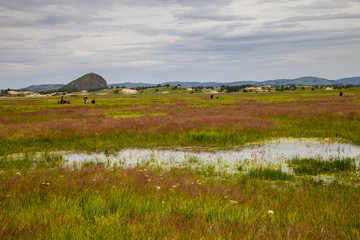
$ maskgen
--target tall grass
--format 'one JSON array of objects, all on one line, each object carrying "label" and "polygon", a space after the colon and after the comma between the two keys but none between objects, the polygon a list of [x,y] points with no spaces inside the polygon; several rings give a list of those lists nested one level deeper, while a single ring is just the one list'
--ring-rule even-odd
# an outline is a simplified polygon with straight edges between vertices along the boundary
[{"label": "tall grass", "polygon": [[259,167],[257,168],[251,168],[248,173],[249,176],[253,178],[257,178],[271,180],[290,180],[294,178],[294,176],[293,175],[282,171],[281,168],[276,169],[271,167]]},{"label": "tall grass", "polygon": [[341,239],[356,239],[360,237],[359,224],[359,189],[353,186],[334,184],[323,186],[307,181],[280,181],[270,182],[244,175],[231,177],[226,180],[208,177],[183,170],[157,171],[142,168],[124,169],[116,167],[108,169],[101,165],[89,165],[79,168],[66,167],[51,169],[42,168],[16,169],[20,174],[14,173],[14,169],[5,169],[0,175],[0,202],[1,206],[0,217],[0,239],[142,239],[170,238],[175,239]]},{"label": "tall grass", "polygon": [[316,158],[307,158],[303,159],[295,158],[288,162],[289,166],[293,168],[293,171],[297,174],[305,174],[316,175],[322,173],[327,173],[343,171],[354,171],[356,168],[355,159],[351,158],[339,159],[340,158],[331,159],[326,161],[322,159]]}]

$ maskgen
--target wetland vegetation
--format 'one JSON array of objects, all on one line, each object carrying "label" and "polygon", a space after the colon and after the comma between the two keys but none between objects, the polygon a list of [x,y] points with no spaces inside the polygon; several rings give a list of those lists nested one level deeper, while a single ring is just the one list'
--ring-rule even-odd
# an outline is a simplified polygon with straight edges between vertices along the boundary
[{"label": "wetland vegetation", "polygon": [[[58,96],[33,98],[0,98],[0,239],[160,239],[164,238],[181,239],[360,239],[360,181],[358,159],[352,158],[327,159],[317,158],[294,158],[287,161],[286,166],[291,171],[284,171],[283,166],[252,166],[243,161],[236,163],[234,172],[225,171],[226,159],[219,159],[217,165],[205,163],[195,156],[185,156],[183,165],[166,168],[158,164],[156,154],[149,160],[129,167],[117,161],[117,165],[91,161],[78,164],[67,164],[63,155],[55,153],[60,151],[83,152],[102,152],[116,159],[116,152],[128,147],[149,148],[187,148],[224,150],[273,138],[315,138],[342,141],[360,146],[360,88],[344,89],[342,98],[336,92],[323,89],[297,89],[293,91],[257,93],[219,93],[211,100],[210,93],[198,92],[193,93],[183,88],[160,87],[155,89],[145,89],[133,95],[125,95],[113,88],[86,94],[91,99],[96,97],[96,104],[82,104],[82,93],[74,93],[63,98],[71,100],[71,104],[57,105]],[[331,177],[331,181],[323,180],[322,175]]]}]

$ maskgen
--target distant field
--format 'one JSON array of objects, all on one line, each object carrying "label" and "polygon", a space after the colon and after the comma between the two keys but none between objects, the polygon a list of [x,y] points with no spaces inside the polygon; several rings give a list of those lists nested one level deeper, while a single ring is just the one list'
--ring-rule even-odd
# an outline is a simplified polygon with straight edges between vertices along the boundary
[{"label": "distant field", "polygon": [[30,98],[0,98],[0,136],[1,142],[0,155],[17,152],[52,150],[73,150],[96,151],[116,150],[125,147],[158,147],[195,146],[227,148],[272,137],[323,137],[338,138],[360,145],[360,88],[343,90],[344,96],[339,98],[338,91],[328,91],[324,89],[287,91],[282,92],[214,94],[214,99],[210,100],[210,93],[191,93],[185,89],[176,91],[165,87],[157,89],[147,89],[134,95],[115,94],[116,89],[88,93],[89,99],[96,98],[96,104],[83,104],[80,92],[64,97],[71,100],[71,105],[56,104],[61,96]]}]

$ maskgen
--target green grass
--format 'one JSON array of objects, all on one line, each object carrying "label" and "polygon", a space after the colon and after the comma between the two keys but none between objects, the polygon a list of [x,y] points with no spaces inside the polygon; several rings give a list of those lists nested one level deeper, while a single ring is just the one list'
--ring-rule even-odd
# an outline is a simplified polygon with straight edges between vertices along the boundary
[{"label": "green grass", "polygon": [[[230,148],[248,143],[261,141],[268,138],[289,137],[305,137],[334,138],[360,145],[360,134],[353,134],[360,131],[359,103],[355,95],[348,97],[344,102],[336,103],[336,109],[333,102],[326,103],[323,99],[329,97],[323,93],[308,95],[304,93],[305,103],[295,93],[233,94],[223,95],[218,99],[211,101],[207,99],[207,95],[137,95],[135,99],[130,96],[100,96],[95,105],[85,105],[81,103],[81,98],[72,99],[70,106],[59,106],[56,98],[20,100],[16,98],[0,101],[0,155],[5,156],[14,153],[34,152],[67,150],[74,151],[106,151],[110,149],[115,151],[127,147],[183,147]],[[288,106],[286,100],[297,98],[293,106]],[[281,103],[264,103],[264,101],[277,101]],[[254,99],[243,102],[245,98]],[[307,99],[313,99],[309,103]]]},{"label": "green grass", "polygon": [[303,137],[338,138],[360,145],[360,134],[353,134],[360,131],[360,113],[358,96],[360,88],[348,89],[344,90],[344,97],[338,98],[337,92],[320,89],[313,91],[301,90],[270,93],[247,93],[215,94],[219,99],[210,100],[209,94],[203,93],[192,94],[183,89],[173,90],[162,86],[161,90],[170,94],[146,93],[155,89],[148,89],[142,93],[133,95],[113,94],[114,89],[108,89],[98,92],[106,95],[99,95],[95,92],[88,93],[88,98],[96,98],[96,104],[82,104],[82,95],[64,97],[71,100],[71,105],[57,105],[58,96],[39,98],[3,98],[0,102],[0,154],[5,155],[10,153],[39,151],[43,149],[58,150],[69,150],[104,151],[109,148],[116,149],[139,146],[150,147],[166,147],[189,146],[228,148],[234,146],[276,137]]},{"label": "green grass", "polygon": [[289,180],[293,179],[294,176],[293,175],[282,171],[281,168],[276,169],[271,167],[259,167],[257,168],[251,168],[248,173],[249,176],[253,178],[256,178],[268,180]]},{"label": "green grass", "polygon": [[[185,170],[155,171],[143,168],[123,169],[118,167],[106,168],[102,165],[92,164],[76,168],[63,167],[43,168],[25,168],[3,169],[0,175],[0,207],[0,238],[5,239],[161,239],[167,238],[176,239],[354,239],[360,238],[359,223],[359,188],[351,185],[333,184],[321,185],[305,180],[299,181],[293,178],[282,181],[276,177],[276,181],[253,178],[246,174],[234,175],[222,179]],[[279,176],[278,172],[269,174]]]},{"label": "green grass", "polygon": [[293,171],[297,174],[304,174],[315,175],[323,173],[331,173],[343,171],[352,171],[356,170],[355,159],[350,158],[340,159],[337,158],[326,161],[321,159],[311,158],[309,158],[301,159],[296,158],[289,161],[288,165],[293,168]]},{"label": "green grass", "polygon": [[0,169],[5,170],[12,170],[27,169],[35,167],[36,168],[51,168],[55,167],[62,166],[63,162],[63,160],[62,156],[57,154],[53,154],[45,152],[37,155],[38,154],[33,154],[29,153],[21,154],[21,156],[15,155],[11,156],[11,155],[0,157]]}]

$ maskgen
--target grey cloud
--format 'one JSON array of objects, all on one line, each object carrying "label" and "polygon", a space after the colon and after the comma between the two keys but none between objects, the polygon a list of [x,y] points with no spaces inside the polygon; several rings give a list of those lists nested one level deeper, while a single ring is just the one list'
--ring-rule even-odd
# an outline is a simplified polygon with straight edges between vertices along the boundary
[{"label": "grey cloud", "polygon": [[360,36],[355,33],[349,33],[341,31],[332,33],[315,31],[287,31],[275,33],[269,31],[267,32],[250,34],[245,36],[225,37],[206,37],[196,40],[192,39],[187,41],[177,42],[168,46],[168,51],[179,52],[220,52],[232,55],[233,54],[242,54],[248,52],[263,54],[266,52],[270,52],[274,54],[278,51],[282,51],[287,52],[297,50],[301,51],[307,49],[312,49],[318,47],[343,45],[346,44],[353,44],[360,40]]},{"label": "grey cloud", "polygon": [[238,20],[238,17],[236,16],[222,15],[224,16],[213,14],[202,14],[199,12],[195,13],[178,13],[174,14],[175,17],[184,21],[184,19],[189,20],[202,20],[219,21],[234,21]]},{"label": "grey cloud", "polygon": [[[29,11],[37,11],[39,8],[49,6],[67,6],[72,5],[83,6],[83,8],[94,6],[102,6],[102,8],[111,8],[113,5],[118,3],[119,1],[113,0],[107,0],[106,3],[104,1],[98,0],[62,0],[64,1],[58,0],[16,0],[6,1],[7,0],[0,2],[0,7],[7,9]],[[130,2],[130,0],[128,1],[120,1],[126,3],[126,2]],[[83,9],[78,9],[81,10]]]},{"label": "grey cloud", "polygon": [[43,41],[41,42],[65,42],[69,41],[83,37],[83,35],[79,34],[73,34],[71,35],[58,35],[54,37],[41,40]]},{"label": "grey cloud", "polygon": [[297,16],[284,19],[280,20],[281,21],[268,22],[263,25],[275,25],[281,23],[301,22],[308,21],[324,21],[331,20],[350,19],[358,19],[360,18],[360,14],[348,14],[343,13],[339,14],[326,14],[315,16]]},{"label": "grey cloud", "polygon": [[349,0],[345,1],[341,1],[325,0],[321,0],[319,1],[315,1],[309,4],[305,5],[306,4],[294,6],[291,6],[290,4],[289,8],[292,9],[303,11],[309,11],[314,10],[312,11],[330,10],[341,9],[346,7],[349,6],[350,1]]},{"label": "grey cloud", "polygon": [[[294,9],[291,1],[281,1],[281,8],[286,12],[270,16],[280,20],[259,25],[265,18],[256,12],[264,7],[250,11],[255,14],[239,16],[231,13],[223,12],[233,0],[136,0],[103,1],[91,0],[22,0],[0,1],[0,24],[1,30],[0,61],[5,66],[14,63],[13,67],[1,69],[1,76],[27,76],[37,81],[38,74],[47,72],[52,76],[56,75],[60,78],[67,74],[75,77],[89,71],[105,72],[110,75],[121,76],[126,71],[127,77],[142,76],[145,80],[152,78],[159,82],[163,81],[163,77],[192,77],[191,70],[200,76],[214,77],[209,74],[215,67],[220,75],[230,73],[235,76],[240,73],[239,69],[251,65],[254,70],[246,75],[259,74],[257,70],[264,67],[273,59],[281,59],[294,53],[305,54],[316,50],[318,58],[323,58],[324,67],[328,62],[329,51],[337,55],[337,49],[344,50],[343,66],[338,69],[350,69],[349,65],[356,56],[347,49],[359,49],[360,35],[356,27],[341,25],[345,21],[339,21],[335,28],[320,29],[321,24],[306,24],[307,28],[302,27],[302,22],[315,21],[325,21],[343,19],[358,19],[360,14],[352,14],[343,7],[350,3],[325,6],[323,1]],[[166,64],[160,65],[127,67],[129,62],[144,61],[147,60]],[[114,16],[123,5],[131,6],[128,16]],[[157,6],[155,14],[165,14],[153,18],[147,10],[147,6]],[[272,72],[286,72],[286,66],[279,64]],[[297,72],[308,74],[302,66],[296,66]],[[105,18],[107,10],[115,18]],[[144,12],[150,20],[139,18]],[[279,5],[271,5],[272,1],[260,1],[274,7]],[[316,12],[316,7],[323,7],[323,11]],[[15,27],[26,27],[25,32]],[[16,69],[16,63],[25,66]],[[312,5],[315,12],[308,11]],[[121,34],[126,34],[130,35],[122,38]],[[161,68],[170,70],[162,72]],[[92,54],[92,58],[85,55]],[[294,16],[294,10],[298,10]],[[177,71],[172,69],[182,69]]]},{"label": "grey cloud", "polygon": [[233,15],[225,14],[218,11],[218,9],[199,9],[195,8],[197,9],[193,9],[186,11],[178,11],[173,13],[173,16],[179,20],[183,21],[186,20],[203,20],[218,21],[222,22],[233,21],[246,21],[253,20],[257,19],[253,17],[248,17]]},{"label": "grey cloud", "polygon": [[82,15],[50,15],[48,16],[42,16],[41,18],[34,22],[34,24],[49,25],[62,25],[71,23],[80,24],[89,24],[94,22],[103,21],[110,21],[114,19],[112,18],[101,17],[93,16],[89,17]]}]

